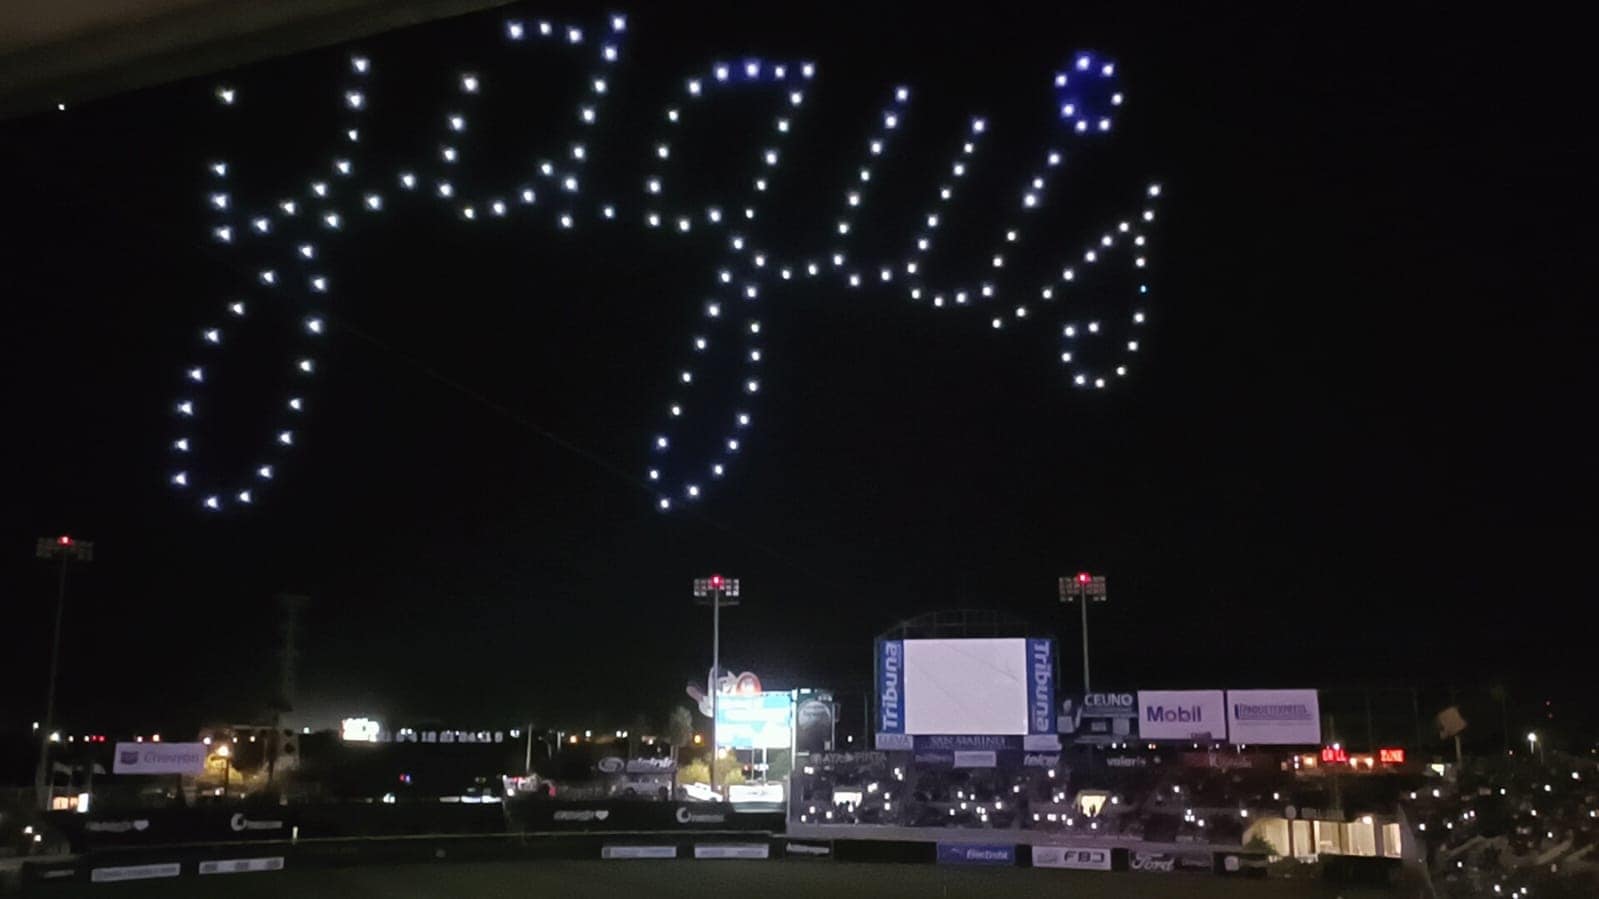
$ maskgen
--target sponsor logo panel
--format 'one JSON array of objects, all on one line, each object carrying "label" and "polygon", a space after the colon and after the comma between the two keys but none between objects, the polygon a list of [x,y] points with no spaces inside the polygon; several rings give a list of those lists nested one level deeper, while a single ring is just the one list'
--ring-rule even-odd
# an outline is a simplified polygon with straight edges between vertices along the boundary
[{"label": "sponsor logo panel", "polygon": [[1111,848],[1080,848],[1057,846],[1035,845],[1032,849],[1032,863],[1034,867],[1108,871],[1112,869]]},{"label": "sponsor logo panel", "polygon": [[1007,866],[1016,864],[1016,848],[1014,844],[991,844],[937,843],[937,859],[939,864],[962,865]]}]

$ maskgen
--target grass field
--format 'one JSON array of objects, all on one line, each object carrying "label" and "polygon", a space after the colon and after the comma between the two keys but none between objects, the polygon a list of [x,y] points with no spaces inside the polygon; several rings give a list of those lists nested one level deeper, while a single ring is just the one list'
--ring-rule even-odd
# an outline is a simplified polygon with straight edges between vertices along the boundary
[{"label": "grass field", "polygon": [[62,884],[38,888],[37,895],[59,897],[197,897],[327,899],[420,899],[435,897],[594,897],[598,899],[729,896],[756,899],[821,896],[904,897],[908,899],[1047,897],[1078,899],[1282,899],[1297,897],[1364,899],[1395,896],[1388,892],[1334,887],[1316,882],[1245,880],[1198,874],[1109,873],[1007,868],[966,868],[817,861],[635,861],[551,861],[290,869],[279,872],[235,874],[110,884]]}]

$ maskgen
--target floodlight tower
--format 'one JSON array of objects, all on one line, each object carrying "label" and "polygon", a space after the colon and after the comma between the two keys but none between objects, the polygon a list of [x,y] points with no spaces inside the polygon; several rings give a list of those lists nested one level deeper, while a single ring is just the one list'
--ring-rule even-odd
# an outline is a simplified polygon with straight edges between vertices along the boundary
[{"label": "floodlight tower", "polygon": [[42,560],[59,561],[58,590],[49,667],[46,708],[43,726],[40,732],[40,747],[35,782],[35,796],[41,810],[48,810],[50,802],[50,752],[51,736],[54,731],[54,708],[66,580],[68,567],[71,562],[90,562],[93,557],[93,542],[78,540],[68,535],[39,538],[36,544],[36,557]]},{"label": "floodlight tower", "polygon": [[1089,602],[1106,602],[1106,577],[1093,575],[1087,572],[1080,572],[1072,576],[1059,577],[1059,594],[1060,602],[1065,603],[1077,602],[1081,607],[1081,620],[1083,671],[1083,689],[1085,694],[1090,691],[1089,643],[1087,610]]},{"label": "floodlight tower", "polygon": [[717,788],[716,766],[718,748],[717,731],[717,712],[720,688],[717,682],[720,673],[719,656],[719,632],[720,610],[723,606],[735,606],[739,604],[739,579],[727,578],[719,574],[714,574],[708,577],[694,579],[694,594],[697,604],[710,605],[713,611],[713,650],[711,694],[711,756],[709,765],[710,785],[713,791]]}]

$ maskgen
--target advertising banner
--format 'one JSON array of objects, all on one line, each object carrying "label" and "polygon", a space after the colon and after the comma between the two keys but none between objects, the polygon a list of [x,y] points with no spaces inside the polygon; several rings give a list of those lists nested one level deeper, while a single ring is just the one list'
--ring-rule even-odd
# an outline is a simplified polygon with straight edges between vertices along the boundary
[{"label": "advertising banner", "polygon": [[184,774],[195,775],[204,773],[208,749],[203,743],[168,743],[118,742],[115,748],[113,774]]},{"label": "advertising banner", "polygon": [[675,859],[678,851],[674,845],[612,845],[608,844],[601,847],[601,858],[608,860],[643,859]]},{"label": "advertising banner", "polygon": [[285,860],[284,856],[275,856],[201,861],[198,866],[198,874],[203,875],[276,871],[284,869]]},{"label": "advertising banner", "polygon": [[1130,851],[1128,864],[1129,870],[1153,873],[1170,873],[1181,870],[1211,872],[1214,866],[1213,857],[1208,853],[1157,853]]},{"label": "advertising banner", "polygon": [[694,844],[694,859],[765,859],[769,857],[770,846],[766,843],[750,843],[746,844]]},{"label": "advertising banner", "polygon": [[1016,751],[1023,749],[1023,741],[1021,736],[955,735],[918,735],[913,738],[916,752],[931,751]]},{"label": "advertising banner", "polygon": [[904,640],[883,640],[879,642],[876,662],[878,710],[877,730],[879,734],[905,734],[904,679]]},{"label": "advertising banner", "polygon": [[1028,734],[1056,734],[1054,675],[1053,640],[1045,638],[1028,638],[1027,645],[1029,703]]},{"label": "advertising banner", "polygon": [[793,697],[786,691],[748,695],[732,694],[719,696],[716,701],[717,741],[722,748],[743,749],[790,749],[793,733]]},{"label": "advertising banner", "polygon": [[626,800],[600,800],[589,802],[569,801],[531,800],[508,801],[503,808],[512,831],[568,831],[721,830],[758,830],[774,828],[782,813],[738,812],[730,803],[710,802],[669,802]]},{"label": "advertising banner", "polygon": [[1227,737],[1227,711],[1223,692],[1219,690],[1203,691],[1141,691],[1136,695],[1139,714],[1139,738],[1145,740],[1212,740],[1225,741]]},{"label": "advertising banner", "polygon": [[937,843],[937,860],[939,864],[999,866],[1007,866],[1016,864],[1016,848],[1014,844],[984,844],[944,843]]},{"label": "advertising banner", "polygon": [[1283,745],[1319,745],[1321,740],[1318,691],[1307,689],[1289,690],[1227,690],[1227,712],[1228,730],[1231,742],[1239,744]]},{"label": "advertising banner", "polygon": [[979,751],[966,750],[953,752],[952,765],[957,768],[996,768],[997,758],[995,751]]},{"label": "advertising banner", "polygon": [[1059,731],[1070,735],[1075,742],[1101,744],[1116,742],[1131,742],[1136,740],[1138,708],[1136,694],[1131,692],[1102,692],[1085,694],[1080,697],[1066,699],[1060,704]]},{"label": "advertising banner", "polygon": [[1136,694],[1131,692],[1102,692],[1084,694],[1080,703],[1081,717],[1088,718],[1137,718],[1137,701]]},{"label": "advertising banner", "polygon": [[1032,863],[1033,867],[1108,871],[1112,869],[1111,848],[1080,848],[1057,846],[1034,845],[1032,849]]}]

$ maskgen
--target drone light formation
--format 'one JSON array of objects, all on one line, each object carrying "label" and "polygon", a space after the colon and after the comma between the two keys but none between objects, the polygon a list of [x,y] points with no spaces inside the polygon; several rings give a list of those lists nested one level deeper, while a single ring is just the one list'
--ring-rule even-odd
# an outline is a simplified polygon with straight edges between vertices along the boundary
[{"label": "drone light formation", "polygon": [[[1030,221],[1046,206],[1064,167],[1064,150],[1048,146],[1012,196],[1010,213],[985,258],[986,279],[938,284],[927,277],[939,235],[996,125],[981,116],[970,117],[916,230],[897,259],[864,260],[852,252],[861,214],[870,207],[877,168],[912,112],[912,88],[897,84],[869,124],[858,164],[844,175],[829,249],[800,259],[758,244],[763,201],[785,160],[784,148],[803,120],[808,90],[819,74],[815,63],[743,58],[690,74],[656,120],[658,132],[645,144],[647,167],[633,207],[596,193],[581,175],[593,149],[581,138],[533,163],[522,179],[493,191],[459,184],[447,176],[463,173],[464,150],[450,141],[473,129],[473,105],[496,86],[477,68],[452,72],[453,101],[437,115],[438,154],[388,172],[368,173],[357,158],[334,154],[324,177],[314,173],[301,193],[247,212],[227,188],[240,163],[219,158],[207,162],[209,231],[215,242],[281,241],[282,267],[260,269],[257,287],[298,305],[300,343],[287,363],[293,388],[280,407],[273,437],[239,480],[212,477],[195,463],[205,441],[197,426],[206,411],[207,361],[226,347],[224,328],[207,324],[184,371],[185,391],[172,406],[181,429],[169,445],[177,463],[166,477],[171,487],[189,494],[209,513],[254,504],[281,469],[282,457],[296,448],[307,393],[321,373],[317,352],[332,327],[325,311],[332,281],[320,265],[320,242],[338,236],[351,217],[384,215],[391,190],[441,203],[465,226],[531,214],[567,231],[591,223],[630,223],[675,239],[709,240],[724,248],[709,280],[699,324],[662,408],[665,424],[651,436],[645,483],[662,511],[704,498],[709,482],[722,480],[745,447],[762,387],[766,335],[758,312],[772,281],[828,282],[852,294],[868,286],[897,288],[914,304],[940,309],[984,305],[989,329],[998,332],[1035,318],[1029,304],[1059,305],[1060,363],[1073,387],[1099,391],[1126,377],[1141,341],[1127,339],[1114,364],[1099,370],[1082,366],[1081,342],[1102,339],[1101,320],[1069,315],[1070,293],[1088,268],[1125,255],[1137,276],[1128,318],[1135,334],[1147,321],[1149,237],[1162,189],[1150,183],[1126,217],[1113,223],[1044,282],[1027,285],[1014,262]],[[673,167],[683,164],[674,137],[722,91],[768,93],[777,109],[768,134],[754,146],[743,188],[724,198],[689,198],[674,188]],[[615,14],[599,29],[519,19],[505,21],[500,34],[507,42],[578,50],[595,56],[574,116],[579,134],[591,133],[612,93],[628,19]],[[1061,140],[1089,140],[1111,131],[1125,99],[1112,59],[1080,51],[1052,78]],[[339,101],[343,116],[335,146],[347,154],[364,148],[360,121],[370,106],[369,81],[377,63],[361,53],[351,55]],[[676,459],[674,432],[723,433],[702,458]],[[699,376],[707,353],[732,351],[739,363],[730,385]],[[223,303],[236,328],[249,324],[246,300],[230,296]],[[234,115],[243,100],[236,88],[222,84],[213,97]],[[734,400],[724,409],[710,395],[718,386]]]}]

